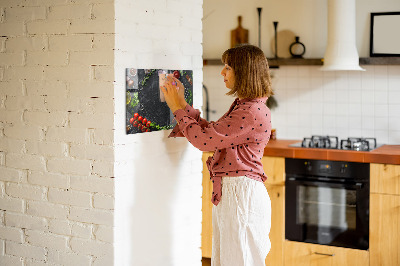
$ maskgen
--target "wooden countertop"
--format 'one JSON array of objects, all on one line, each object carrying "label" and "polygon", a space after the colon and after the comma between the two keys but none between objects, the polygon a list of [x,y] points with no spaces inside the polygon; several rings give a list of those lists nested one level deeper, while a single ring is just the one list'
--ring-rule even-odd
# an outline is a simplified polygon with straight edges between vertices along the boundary
[{"label": "wooden countertop", "polygon": [[288,145],[302,141],[300,140],[270,140],[264,151],[264,156],[270,156],[292,158],[294,158],[324,160],[345,161],[358,162],[392,164],[400,164],[400,145],[383,145],[369,152],[363,151],[341,150],[311,148],[291,147]]}]

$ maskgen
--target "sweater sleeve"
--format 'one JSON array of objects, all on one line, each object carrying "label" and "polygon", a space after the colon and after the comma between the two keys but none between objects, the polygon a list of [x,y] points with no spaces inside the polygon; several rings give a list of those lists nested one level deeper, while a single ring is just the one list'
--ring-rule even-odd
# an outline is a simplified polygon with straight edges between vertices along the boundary
[{"label": "sweater sleeve", "polygon": [[180,131],[189,141],[194,146],[202,151],[208,151],[227,148],[253,141],[252,134],[256,126],[263,126],[258,124],[253,115],[249,110],[239,109],[234,110],[230,114],[216,122],[208,123],[207,127],[202,125],[183,110],[179,109],[173,114],[178,122],[178,126]]},{"label": "sweater sleeve", "polygon": [[[192,118],[199,123],[200,126],[204,127],[208,125],[209,123],[208,121],[200,117],[200,112],[198,109],[194,109],[193,107],[188,104],[187,104],[184,110],[185,114],[190,117]],[[178,123],[173,129],[169,136],[167,137],[185,137],[180,130]]]}]

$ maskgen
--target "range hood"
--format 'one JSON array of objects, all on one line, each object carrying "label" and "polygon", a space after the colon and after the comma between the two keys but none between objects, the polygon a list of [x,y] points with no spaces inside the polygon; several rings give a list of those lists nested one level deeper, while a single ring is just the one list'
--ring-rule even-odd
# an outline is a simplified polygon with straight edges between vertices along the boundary
[{"label": "range hood", "polygon": [[356,13],[356,5],[355,0],[328,0],[328,42],[324,57],[323,65],[319,70],[326,71],[334,71],[347,70],[366,71],[359,66],[359,57],[356,46],[356,21],[355,17]]}]

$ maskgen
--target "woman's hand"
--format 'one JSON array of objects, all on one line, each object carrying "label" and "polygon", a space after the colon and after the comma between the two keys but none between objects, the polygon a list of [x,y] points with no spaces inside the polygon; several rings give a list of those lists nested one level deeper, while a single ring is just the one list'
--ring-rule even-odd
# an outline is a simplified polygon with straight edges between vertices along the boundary
[{"label": "woman's hand", "polygon": [[166,81],[164,85],[161,89],[164,95],[167,104],[173,113],[177,110],[179,109],[183,109],[185,108],[187,103],[186,102],[184,98],[184,87],[182,83],[177,79],[168,75]]}]

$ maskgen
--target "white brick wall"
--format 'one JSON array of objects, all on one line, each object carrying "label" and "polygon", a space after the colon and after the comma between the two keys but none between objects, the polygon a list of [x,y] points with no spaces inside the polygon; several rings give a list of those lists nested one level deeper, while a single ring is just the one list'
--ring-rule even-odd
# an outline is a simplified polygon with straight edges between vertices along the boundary
[{"label": "white brick wall", "polygon": [[113,251],[114,170],[113,127],[114,99],[114,0],[86,0],[82,1],[62,0],[1,0],[0,5],[0,102],[0,265],[112,265]]}]

